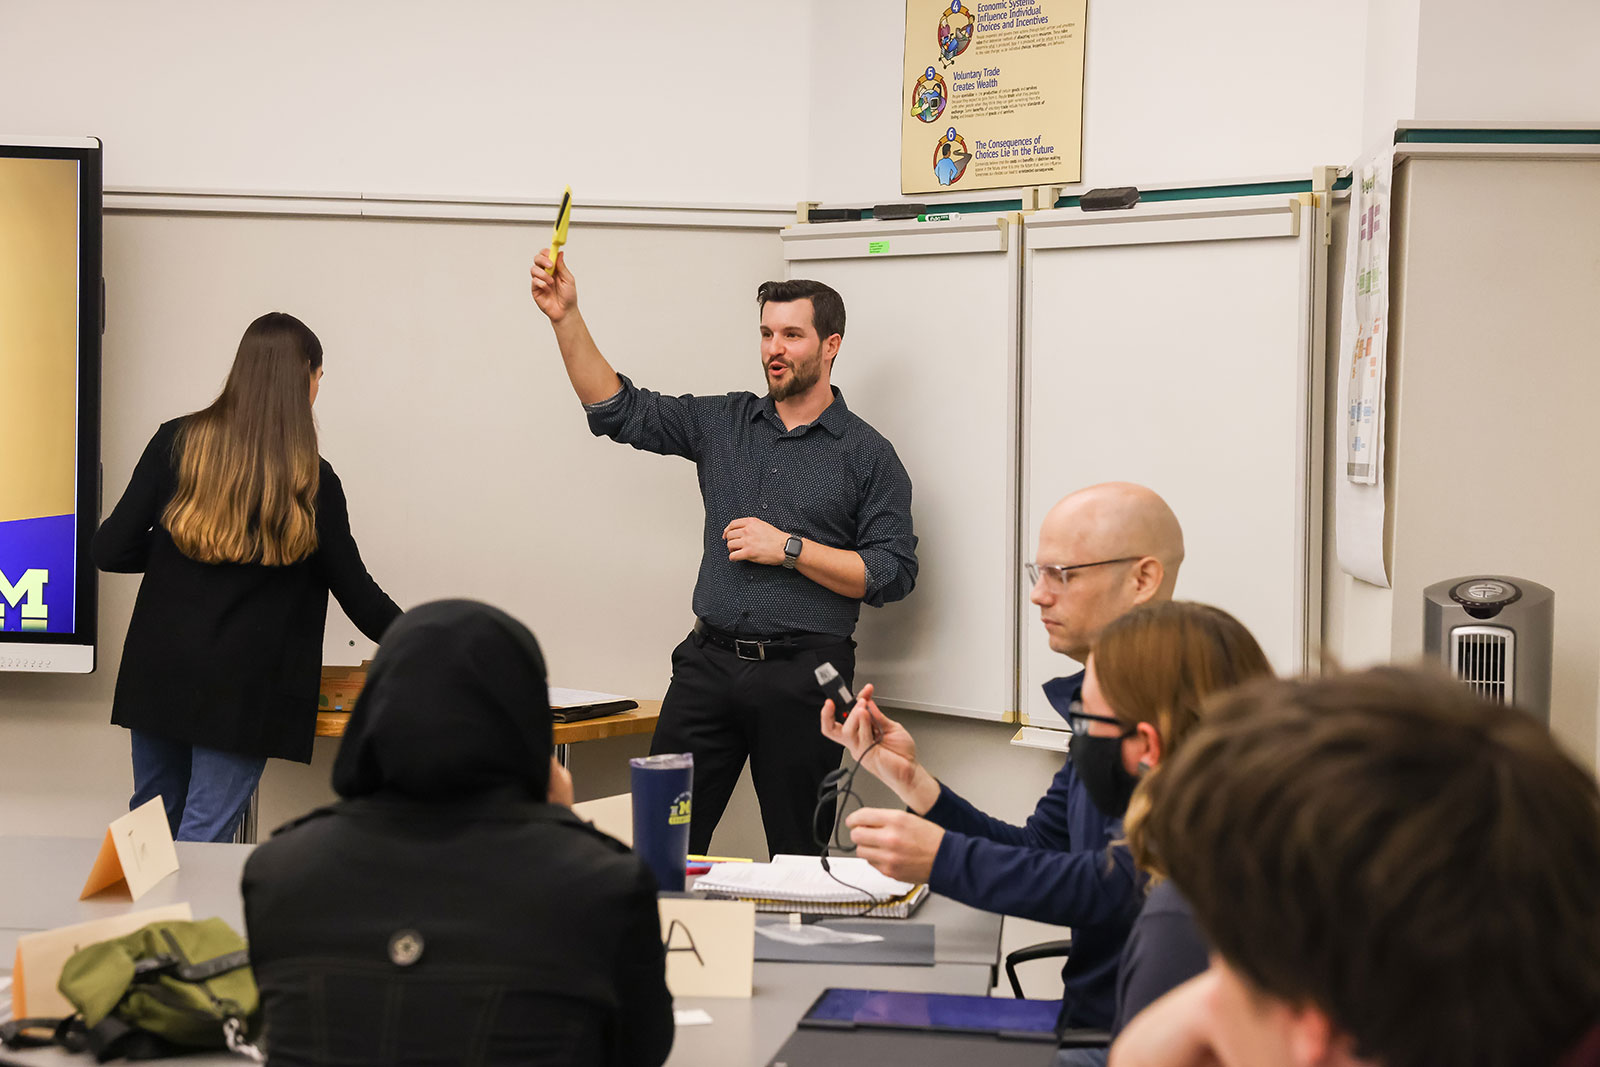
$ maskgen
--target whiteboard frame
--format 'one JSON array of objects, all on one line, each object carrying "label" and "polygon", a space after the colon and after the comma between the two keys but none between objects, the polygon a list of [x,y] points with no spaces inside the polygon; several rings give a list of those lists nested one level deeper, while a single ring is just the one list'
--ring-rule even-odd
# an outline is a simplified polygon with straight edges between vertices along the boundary
[{"label": "whiteboard frame", "polygon": [[[1291,603],[1300,624],[1291,670],[1305,672],[1317,661],[1322,632],[1323,477],[1328,245],[1332,238],[1324,217],[1331,207],[1324,194],[1302,193],[1140,204],[1123,211],[1087,212],[1075,207],[1036,213],[1023,218],[1023,287],[1033,273],[1033,256],[1037,251],[1129,245],[1293,237],[1298,244],[1299,294],[1296,388],[1300,415],[1296,427],[1294,571],[1296,580]],[[1033,355],[1032,311],[1025,298],[1020,330],[1022,362],[1018,390],[1019,413],[1030,410]],[[1023,488],[1031,483],[1031,453],[1025,438],[1019,438],[1018,538],[1026,537]],[[1021,691],[1026,673],[1024,599],[1019,598],[1017,625],[1019,709],[1025,707]],[[1020,724],[1059,729],[1054,723],[1031,723],[1026,711],[1019,712]]]},{"label": "whiteboard frame", "polygon": [[[982,217],[942,222],[889,221],[794,225],[781,233],[786,271],[792,276],[793,264],[826,259],[857,259],[950,254],[1003,253],[1010,282],[1006,319],[1011,325],[1006,342],[1008,393],[1006,436],[1007,443],[1006,508],[1012,530],[996,571],[1003,569],[1002,579],[1012,591],[1007,615],[1010,689],[1008,709],[996,710],[897,698],[891,691],[879,695],[879,703],[889,707],[1013,725],[1022,718],[1021,686],[1020,596],[1022,411],[1021,334],[1022,312],[1022,217],[1015,213],[1001,213]],[[869,250],[870,240],[891,240],[892,253],[874,253]]]},{"label": "whiteboard frame", "polygon": [[1026,216],[1027,246],[1030,251],[1067,248],[1295,236],[1301,234],[1297,198],[1274,195],[1139,204],[1128,210],[1086,212],[1078,208],[1055,209]]},{"label": "whiteboard frame", "polygon": [[[559,208],[559,199],[493,199],[458,196],[404,196],[349,192],[270,192],[266,191],[121,187],[104,191],[104,206],[107,213],[132,214],[138,213],[355,218],[485,222],[523,222],[553,224]],[[580,226],[594,225],[696,229],[780,231],[794,220],[794,209],[767,205],[731,205],[612,201],[577,201],[577,221]]]},{"label": "whiteboard frame", "polygon": [[[974,221],[960,220],[946,222],[884,221],[792,225],[783,232],[784,260],[793,262],[824,259],[889,258],[911,255],[961,254],[1008,251],[1012,216],[1001,214]],[[884,248],[874,252],[874,244],[883,244]]]}]

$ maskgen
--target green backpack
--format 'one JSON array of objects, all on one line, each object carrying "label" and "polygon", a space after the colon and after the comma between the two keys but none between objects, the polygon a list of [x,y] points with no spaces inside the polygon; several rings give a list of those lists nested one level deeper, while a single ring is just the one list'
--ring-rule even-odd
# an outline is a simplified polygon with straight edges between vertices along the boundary
[{"label": "green backpack", "polygon": [[[194,1049],[232,1049],[260,1060],[260,1054],[247,1040],[258,1021],[259,999],[244,940],[221,919],[154,922],[129,935],[85,946],[72,955],[64,965],[57,987],[78,1013],[65,1019],[22,1019],[0,1026],[0,1037],[13,1048],[57,1043],[75,1051],[92,1051],[100,1062],[120,1056],[143,1058]],[[51,1036],[40,1038],[25,1032],[51,1028]]]}]

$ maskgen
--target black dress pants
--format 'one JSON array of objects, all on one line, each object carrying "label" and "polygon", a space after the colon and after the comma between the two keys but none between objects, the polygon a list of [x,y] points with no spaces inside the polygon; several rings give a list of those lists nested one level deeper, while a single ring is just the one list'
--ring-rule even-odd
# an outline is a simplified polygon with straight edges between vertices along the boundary
[{"label": "black dress pants", "polygon": [[673,675],[651,746],[651,754],[688,752],[694,755],[690,853],[705,855],[748,756],[770,854],[815,854],[832,828],[834,805],[829,802],[818,814],[818,789],[825,774],[838,768],[844,749],[820,735],[819,710],[826,696],[817,685],[813,670],[823,662],[831,662],[848,685],[854,678],[855,642],[842,637],[837,645],[799,651],[790,657],[748,660],[706,642],[705,637],[693,632],[672,652]]}]

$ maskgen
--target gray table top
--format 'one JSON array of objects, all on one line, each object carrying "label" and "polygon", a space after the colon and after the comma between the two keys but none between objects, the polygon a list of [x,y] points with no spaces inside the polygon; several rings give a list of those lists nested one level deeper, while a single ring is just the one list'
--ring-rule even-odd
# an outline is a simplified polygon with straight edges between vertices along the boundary
[{"label": "gray table top", "polygon": [[[678,1009],[700,1008],[712,1016],[712,1024],[678,1028],[669,1065],[763,1065],[775,1054],[816,995],[829,986],[954,992],[982,995],[988,992],[999,950],[1000,918],[932,895],[913,918],[936,926],[936,966],[911,967],[757,962],[754,998],[677,998]],[[180,870],[159,883],[136,903],[124,891],[101,894],[85,902],[76,898],[101,843],[97,839],[2,836],[0,848],[9,871],[28,871],[27,877],[0,879],[0,974],[8,969],[20,934],[187,900],[198,917],[219,916],[243,932],[242,905],[238,889],[241,869],[252,845],[178,843]],[[0,1053],[2,1062],[35,1065],[88,1062],[51,1049],[22,1053]],[[184,1058],[193,1067],[246,1062],[229,1054]]]},{"label": "gray table top", "polygon": [[135,903],[123,886],[117,886],[82,902],[77,899],[101,845],[102,838],[0,836],[0,853],[8,872],[27,872],[25,877],[0,878],[0,969],[10,969],[19,935],[181,902],[190,902],[196,918],[220,917],[242,933],[244,926],[239,884],[243,865],[253,846],[180,842],[176,846],[180,870],[159,882]]}]

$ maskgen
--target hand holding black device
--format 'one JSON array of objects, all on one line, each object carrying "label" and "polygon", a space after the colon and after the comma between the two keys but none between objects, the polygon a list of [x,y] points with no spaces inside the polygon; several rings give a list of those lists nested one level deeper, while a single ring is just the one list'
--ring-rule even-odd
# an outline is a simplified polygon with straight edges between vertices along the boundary
[{"label": "hand holding black device", "polygon": [[847,718],[855,703],[855,699],[836,668],[830,663],[825,662],[813,670],[818,685],[835,701],[835,720],[842,724]]}]

